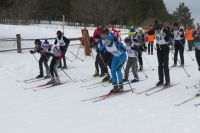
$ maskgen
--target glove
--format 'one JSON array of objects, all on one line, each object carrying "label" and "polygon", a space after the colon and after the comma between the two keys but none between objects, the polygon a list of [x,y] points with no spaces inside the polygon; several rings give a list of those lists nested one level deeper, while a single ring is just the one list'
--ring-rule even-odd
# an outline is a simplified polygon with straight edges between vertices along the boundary
[{"label": "glove", "polygon": [[30,54],[34,54],[34,51],[32,50],[30,50]]},{"label": "glove", "polygon": [[38,48],[37,51],[39,54],[41,52]]}]

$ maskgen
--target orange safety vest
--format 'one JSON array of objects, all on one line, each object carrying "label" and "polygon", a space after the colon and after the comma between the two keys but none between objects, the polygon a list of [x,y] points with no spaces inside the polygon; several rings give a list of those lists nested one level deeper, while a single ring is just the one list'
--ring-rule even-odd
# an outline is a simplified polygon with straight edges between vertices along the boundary
[{"label": "orange safety vest", "polygon": [[188,30],[187,28],[186,33],[185,39],[190,41],[194,40],[193,34],[193,30],[192,29]]},{"label": "orange safety vest", "polygon": [[148,35],[148,40],[149,42],[153,42],[155,39],[155,35]]}]

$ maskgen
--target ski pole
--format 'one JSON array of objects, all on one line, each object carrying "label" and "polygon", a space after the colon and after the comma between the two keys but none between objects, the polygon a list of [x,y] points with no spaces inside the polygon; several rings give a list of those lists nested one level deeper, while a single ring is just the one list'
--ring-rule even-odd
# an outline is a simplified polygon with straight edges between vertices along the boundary
[{"label": "ski pole", "polygon": [[190,58],[191,59],[192,59],[193,63],[195,61],[193,57],[188,53],[190,52],[186,52]]},{"label": "ski pole", "polygon": [[111,75],[108,70],[108,68],[103,59],[101,55],[102,54],[98,54],[100,55],[100,59],[102,60],[104,66],[107,70],[109,77],[111,77]]},{"label": "ski pole", "polygon": [[84,60],[74,54],[73,52],[69,51],[70,53],[79,59],[79,60],[84,61]]},{"label": "ski pole", "polygon": [[79,52],[81,46],[79,46],[75,59],[76,60],[78,56]]},{"label": "ski pole", "polygon": [[73,62],[73,60],[71,60],[67,57],[65,55],[65,58],[71,62]]},{"label": "ski pole", "polygon": [[[133,93],[134,93],[133,89],[129,80],[127,80],[127,81],[132,92]],[[122,63],[122,67],[125,72],[125,69],[121,60],[119,61]]]},{"label": "ski pole", "polygon": [[[184,67],[185,66],[181,66],[186,74],[187,74],[188,77],[190,77],[189,73],[188,73]],[[181,64],[180,60],[178,58],[177,61]],[[171,50],[173,54],[175,54],[173,50]]]},{"label": "ski pole", "polygon": [[148,76],[145,72],[141,71],[142,73],[145,77],[146,78],[148,78]]},{"label": "ski pole", "polygon": [[63,69],[62,69],[61,69],[66,76],[71,80],[73,81],[71,82],[75,82]]},{"label": "ski pole", "polygon": [[[193,57],[187,52],[186,52],[190,58],[191,59],[192,59],[193,63],[195,61]],[[180,44],[181,43],[183,48],[184,48],[184,44],[179,40]]]},{"label": "ski pole", "polygon": [[32,54],[36,61],[39,63],[39,62],[35,55],[33,54]]}]

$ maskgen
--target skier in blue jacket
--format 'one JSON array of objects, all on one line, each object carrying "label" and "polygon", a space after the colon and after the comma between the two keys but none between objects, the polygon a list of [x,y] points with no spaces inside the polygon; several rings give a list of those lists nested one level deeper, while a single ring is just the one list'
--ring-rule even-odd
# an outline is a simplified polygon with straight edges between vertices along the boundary
[{"label": "skier in blue jacket", "polygon": [[113,35],[110,34],[106,36],[105,43],[104,47],[105,47],[107,51],[113,54],[113,57],[111,67],[112,83],[114,88],[109,92],[111,93],[117,93],[123,91],[123,81],[122,68],[127,58],[126,51],[126,47],[120,42],[114,42],[114,40]]}]

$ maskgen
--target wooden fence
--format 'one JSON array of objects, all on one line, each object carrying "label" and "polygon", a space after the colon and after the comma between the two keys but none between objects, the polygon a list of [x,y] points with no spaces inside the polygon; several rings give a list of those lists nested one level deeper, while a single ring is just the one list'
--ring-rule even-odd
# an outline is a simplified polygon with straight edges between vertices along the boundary
[{"label": "wooden fence", "polygon": [[[14,49],[0,50],[0,52],[16,51],[18,52],[16,53],[20,53],[23,51],[21,50],[33,49],[33,47],[27,48],[22,48],[21,44],[23,44],[20,42],[25,41],[33,41],[36,39],[25,39],[21,38],[21,36],[22,35],[18,34],[17,33],[16,38],[6,38],[0,39],[0,42],[11,42],[9,41],[15,42],[17,43],[17,47]],[[81,39],[81,37],[77,37],[79,38],[67,38],[71,41],[80,41]],[[46,40],[55,40],[55,38],[36,38],[42,40],[48,39]],[[82,44],[72,44],[70,45],[68,46],[75,46],[80,45]]]}]

